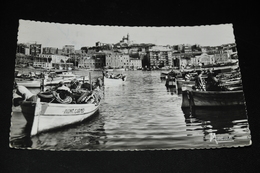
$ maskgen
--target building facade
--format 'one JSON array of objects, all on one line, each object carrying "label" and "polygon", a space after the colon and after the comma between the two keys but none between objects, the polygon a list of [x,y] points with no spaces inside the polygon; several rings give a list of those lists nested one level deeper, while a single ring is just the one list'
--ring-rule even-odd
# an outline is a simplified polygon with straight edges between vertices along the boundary
[{"label": "building facade", "polygon": [[75,49],[74,45],[67,45],[63,46],[62,52],[64,52],[62,53],[69,55],[67,54],[75,53]]},{"label": "building facade", "polygon": [[148,55],[150,62],[150,66],[154,68],[161,67],[167,67],[172,66],[173,62],[172,61],[172,49],[171,49],[167,46],[154,46],[148,50]]},{"label": "building facade", "polygon": [[105,63],[106,61],[106,67],[109,68],[124,68],[129,67],[130,63],[130,58],[128,54],[118,53],[113,52],[106,54]]},{"label": "building facade", "polygon": [[94,69],[95,67],[95,58],[90,56],[87,56],[80,58],[78,65],[79,68]]},{"label": "building facade", "polygon": [[37,43],[33,44],[30,44],[30,55],[35,56],[41,54],[42,50],[41,52],[41,44],[35,44]]},{"label": "building facade", "polygon": [[33,66],[37,68],[46,68],[67,69],[68,67],[72,67],[73,64],[71,63],[67,63],[67,61],[69,58],[70,57],[59,55],[43,54],[39,54],[38,56],[33,57]]},{"label": "building facade", "polygon": [[78,67],[81,68],[96,69],[100,69],[104,67],[105,65],[105,56],[106,55],[97,53],[95,54],[87,54],[86,56],[79,58]]},{"label": "building facade", "polygon": [[142,68],[142,60],[140,59],[130,59],[129,68],[134,70],[135,69]]},{"label": "building facade", "polygon": [[54,47],[43,47],[42,52],[42,54],[59,54],[59,49]]}]

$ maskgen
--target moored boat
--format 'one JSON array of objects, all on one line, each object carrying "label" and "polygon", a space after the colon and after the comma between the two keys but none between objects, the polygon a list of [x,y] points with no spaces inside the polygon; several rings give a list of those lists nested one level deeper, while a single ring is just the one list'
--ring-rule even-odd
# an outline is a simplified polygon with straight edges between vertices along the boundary
[{"label": "moored boat", "polygon": [[109,69],[105,69],[105,71],[112,72],[122,71],[126,71],[126,69],[124,68],[107,68]]},{"label": "moored boat", "polygon": [[42,102],[38,99],[35,106],[35,110],[34,115],[31,132],[31,136],[35,135],[42,132],[47,131],[65,126],[79,122],[80,122],[88,118],[97,112],[99,108],[100,103],[95,103],[73,104],[68,104],[52,103]]},{"label": "moored boat", "polygon": [[245,105],[245,101],[244,97],[243,90],[233,91],[198,91],[194,90],[189,86],[184,86],[182,90],[182,109],[190,109],[191,112],[193,108],[200,107],[218,107],[237,106],[241,106]]},{"label": "moored boat", "polygon": [[109,78],[104,76],[104,85],[107,86],[111,86],[123,84],[127,81],[126,80],[127,76],[125,76],[118,78]]}]

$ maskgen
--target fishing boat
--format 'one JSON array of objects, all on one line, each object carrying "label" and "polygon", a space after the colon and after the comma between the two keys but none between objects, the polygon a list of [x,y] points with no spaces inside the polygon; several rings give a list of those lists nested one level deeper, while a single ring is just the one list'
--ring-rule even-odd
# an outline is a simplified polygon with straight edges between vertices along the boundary
[{"label": "fishing boat", "polygon": [[105,86],[109,86],[120,85],[121,83],[121,85],[125,83],[126,81],[127,76],[125,76],[118,78],[109,78],[105,76],[104,77],[104,84]]},{"label": "fishing boat", "polygon": [[43,99],[42,95],[38,95],[37,101],[34,103],[31,101],[23,101],[21,105],[21,110],[27,122],[31,126],[31,130],[30,132],[31,136],[35,135],[39,133],[55,129],[76,123],[84,120],[88,118],[97,112],[99,108],[100,102],[100,97],[97,90],[93,90],[93,92],[85,92],[81,93],[77,99],[77,103],[72,102],[72,98],[68,94],[65,99],[61,99],[60,94],[53,94],[52,97],[54,96],[55,100],[50,98],[48,98],[52,101],[46,101],[48,96],[49,95],[45,95],[45,99]]},{"label": "fishing boat", "polygon": [[[35,135],[42,132],[62,127],[82,121],[86,119],[97,112],[99,108],[100,103],[94,104],[66,104],[54,103],[40,102],[40,99],[38,99],[35,106],[35,110],[34,115],[31,132],[31,136]],[[29,121],[29,118],[25,118],[28,119]]]},{"label": "fishing boat", "polygon": [[199,91],[193,90],[191,84],[189,87],[188,85],[182,87],[182,109],[191,109],[191,110],[197,107],[219,107],[234,106],[245,105],[245,101],[244,97],[243,90],[231,91]]}]

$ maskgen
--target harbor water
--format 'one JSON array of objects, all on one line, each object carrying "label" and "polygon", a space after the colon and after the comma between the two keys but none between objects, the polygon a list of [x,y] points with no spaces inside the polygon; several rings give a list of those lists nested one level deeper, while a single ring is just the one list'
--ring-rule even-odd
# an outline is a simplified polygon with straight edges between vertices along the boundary
[{"label": "harbor water", "polygon": [[[244,146],[251,144],[250,132],[245,107],[239,108],[231,108],[218,110],[208,109],[199,110],[197,115],[185,115],[181,109],[182,97],[181,93],[175,90],[167,91],[165,85],[165,81],[160,80],[160,71],[125,71],[119,72],[127,75],[126,83],[122,85],[108,86],[104,87],[102,93],[102,99],[99,111],[89,119],[83,122],[64,128],[55,130],[37,135],[32,137],[28,136],[28,128],[19,107],[14,108],[11,119],[12,125],[10,131],[10,146],[17,148],[48,149],[53,150],[118,150],[179,149],[210,148],[221,147]],[[102,76],[102,71],[92,71],[93,78]],[[86,74],[86,71],[75,71],[75,73],[81,74]],[[36,93],[40,91],[35,89],[31,91]]]}]

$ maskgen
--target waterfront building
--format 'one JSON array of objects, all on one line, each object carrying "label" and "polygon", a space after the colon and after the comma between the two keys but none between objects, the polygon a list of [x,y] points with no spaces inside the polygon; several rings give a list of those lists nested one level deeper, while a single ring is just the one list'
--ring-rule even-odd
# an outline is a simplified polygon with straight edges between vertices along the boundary
[{"label": "waterfront building", "polygon": [[148,54],[150,62],[150,66],[154,68],[168,67],[172,65],[172,49],[168,46],[154,46],[148,50]]},{"label": "waterfront building", "polygon": [[142,60],[140,59],[136,59],[130,58],[129,68],[134,70],[135,69],[142,68]]},{"label": "waterfront building", "polygon": [[206,53],[202,53],[201,55],[193,57],[192,60],[192,65],[197,66],[209,65],[218,64],[226,63],[231,62],[231,59],[229,58],[227,53],[218,53],[212,54],[210,55]]},{"label": "waterfront building", "polygon": [[192,57],[194,57],[192,53],[187,53],[173,52],[172,55],[172,67],[179,68],[184,68],[188,66],[191,66],[192,64]]},{"label": "waterfront building", "polygon": [[90,56],[86,56],[81,58],[80,59],[78,65],[79,68],[81,68],[94,69],[95,67],[95,58]]},{"label": "waterfront building", "polygon": [[211,64],[215,64],[213,63],[215,62],[214,55],[209,55],[206,53],[202,53],[201,55],[193,57],[192,60],[192,65],[199,66],[207,65]]},{"label": "waterfront building", "polygon": [[97,52],[99,53],[95,53],[93,56],[95,59],[95,68],[103,68],[105,65],[105,61],[106,57],[105,53],[101,52]]},{"label": "waterfront building", "polygon": [[100,69],[104,67],[105,63],[105,54],[102,52],[98,52],[94,53],[89,53],[80,58],[79,57],[78,67],[81,68],[96,69]]},{"label": "waterfront building", "polygon": [[130,58],[128,54],[124,54],[119,52],[114,52],[110,51],[112,52],[106,54],[105,59],[107,69],[108,68],[124,68],[129,67],[130,63]]},{"label": "waterfront building", "polygon": [[193,66],[196,61],[194,59],[195,56],[198,56],[202,54],[202,52],[198,50],[193,50],[190,52],[183,53],[179,52],[176,51],[172,52],[172,59],[171,63],[172,67],[179,68],[184,68],[188,67]]},{"label": "waterfront building", "polygon": [[34,56],[33,59],[33,66],[37,68],[47,68],[64,69],[68,69],[68,67],[71,67],[72,69],[73,64],[71,63],[67,63],[67,61],[69,58],[69,57],[61,55],[42,54],[37,55],[39,56]]}]

